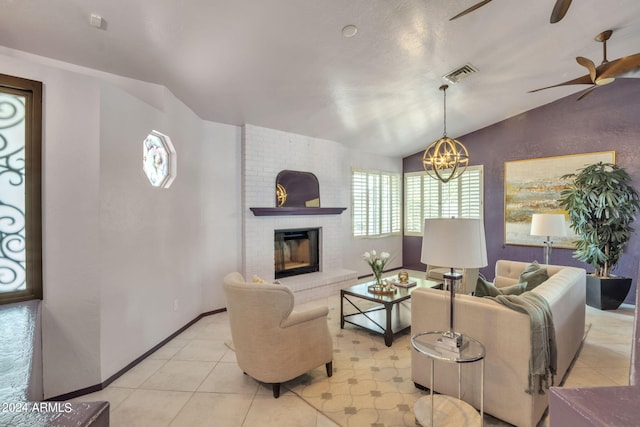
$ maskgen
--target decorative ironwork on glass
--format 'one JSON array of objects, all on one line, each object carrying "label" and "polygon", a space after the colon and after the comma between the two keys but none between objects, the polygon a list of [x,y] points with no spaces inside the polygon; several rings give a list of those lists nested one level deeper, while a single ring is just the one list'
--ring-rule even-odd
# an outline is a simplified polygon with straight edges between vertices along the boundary
[{"label": "decorative ironwork on glass", "polygon": [[156,187],[167,188],[171,185],[176,175],[176,153],[169,137],[157,131],[153,130],[145,139],[143,143],[143,169],[152,186]]},{"label": "decorative ironwork on glass", "polygon": [[10,292],[26,289],[26,277],[25,192],[25,97],[0,92],[0,292]]}]

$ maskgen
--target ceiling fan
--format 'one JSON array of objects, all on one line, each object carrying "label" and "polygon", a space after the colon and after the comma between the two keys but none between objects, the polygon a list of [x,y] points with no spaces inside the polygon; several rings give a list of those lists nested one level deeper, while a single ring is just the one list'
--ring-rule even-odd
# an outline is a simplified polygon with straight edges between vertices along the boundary
[{"label": "ceiling fan", "polygon": [[530,91],[529,93],[551,88],[565,85],[586,84],[592,85],[576,100],[579,101],[598,87],[612,83],[617,78],[636,67],[640,66],[640,53],[619,58],[609,62],[606,55],[606,43],[614,31],[608,30],[598,34],[595,38],[596,41],[603,43],[603,60],[601,64],[596,67],[594,63],[590,59],[583,57],[577,57],[576,60],[580,65],[588,69],[589,74],[558,84]]},{"label": "ceiling fan", "polygon": [[[550,22],[553,23],[559,22],[565,15],[569,8],[571,4],[572,0],[556,0],[554,8],[551,15]],[[456,19],[469,13],[487,4],[493,0],[484,0],[463,11],[450,19],[450,21]]]}]

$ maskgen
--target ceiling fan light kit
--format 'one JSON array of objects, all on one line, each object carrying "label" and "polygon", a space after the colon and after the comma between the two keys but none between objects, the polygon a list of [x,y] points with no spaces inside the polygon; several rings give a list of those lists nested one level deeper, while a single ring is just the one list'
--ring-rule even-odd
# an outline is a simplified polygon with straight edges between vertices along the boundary
[{"label": "ceiling fan light kit", "polygon": [[584,57],[576,57],[578,64],[586,68],[589,73],[585,75],[572,80],[538,89],[533,90],[528,92],[534,92],[560,86],[582,84],[586,84],[591,85],[577,99],[578,102],[598,87],[606,85],[614,82],[616,78],[620,78],[623,74],[639,66],[640,66],[640,53],[619,58],[612,61],[608,61],[606,44],[613,33],[611,29],[596,35],[595,40],[603,44],[603,59],[600,65],[596,67],[593,61]]}]

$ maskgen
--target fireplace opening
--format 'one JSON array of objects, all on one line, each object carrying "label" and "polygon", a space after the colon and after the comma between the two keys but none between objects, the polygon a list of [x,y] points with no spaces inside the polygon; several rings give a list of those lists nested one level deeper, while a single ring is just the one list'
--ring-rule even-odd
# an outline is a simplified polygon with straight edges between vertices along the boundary
[{"label": "fireplace opening", "polygon": [[319,271],[319,228],[300,229],[274,230],[274,247],[275,279]]}]

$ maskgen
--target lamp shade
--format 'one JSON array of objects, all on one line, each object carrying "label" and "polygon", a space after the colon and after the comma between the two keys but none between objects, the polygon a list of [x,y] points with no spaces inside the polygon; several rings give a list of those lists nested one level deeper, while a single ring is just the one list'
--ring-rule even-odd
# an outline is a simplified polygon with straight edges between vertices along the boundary
[{"label": "lamp shade", "polygon": [[532,217],[530,234],[534,236],[557,236],[559,237],[566,236],[566,222],[563,214],[533,214]]},{"label": "lamp shade", "polygon": [[461,268],[480,268],[488,265],[483,221],[478,219],[442,218],[436,219],[425,219],[421,258],[421,263],[441,266]]}]

